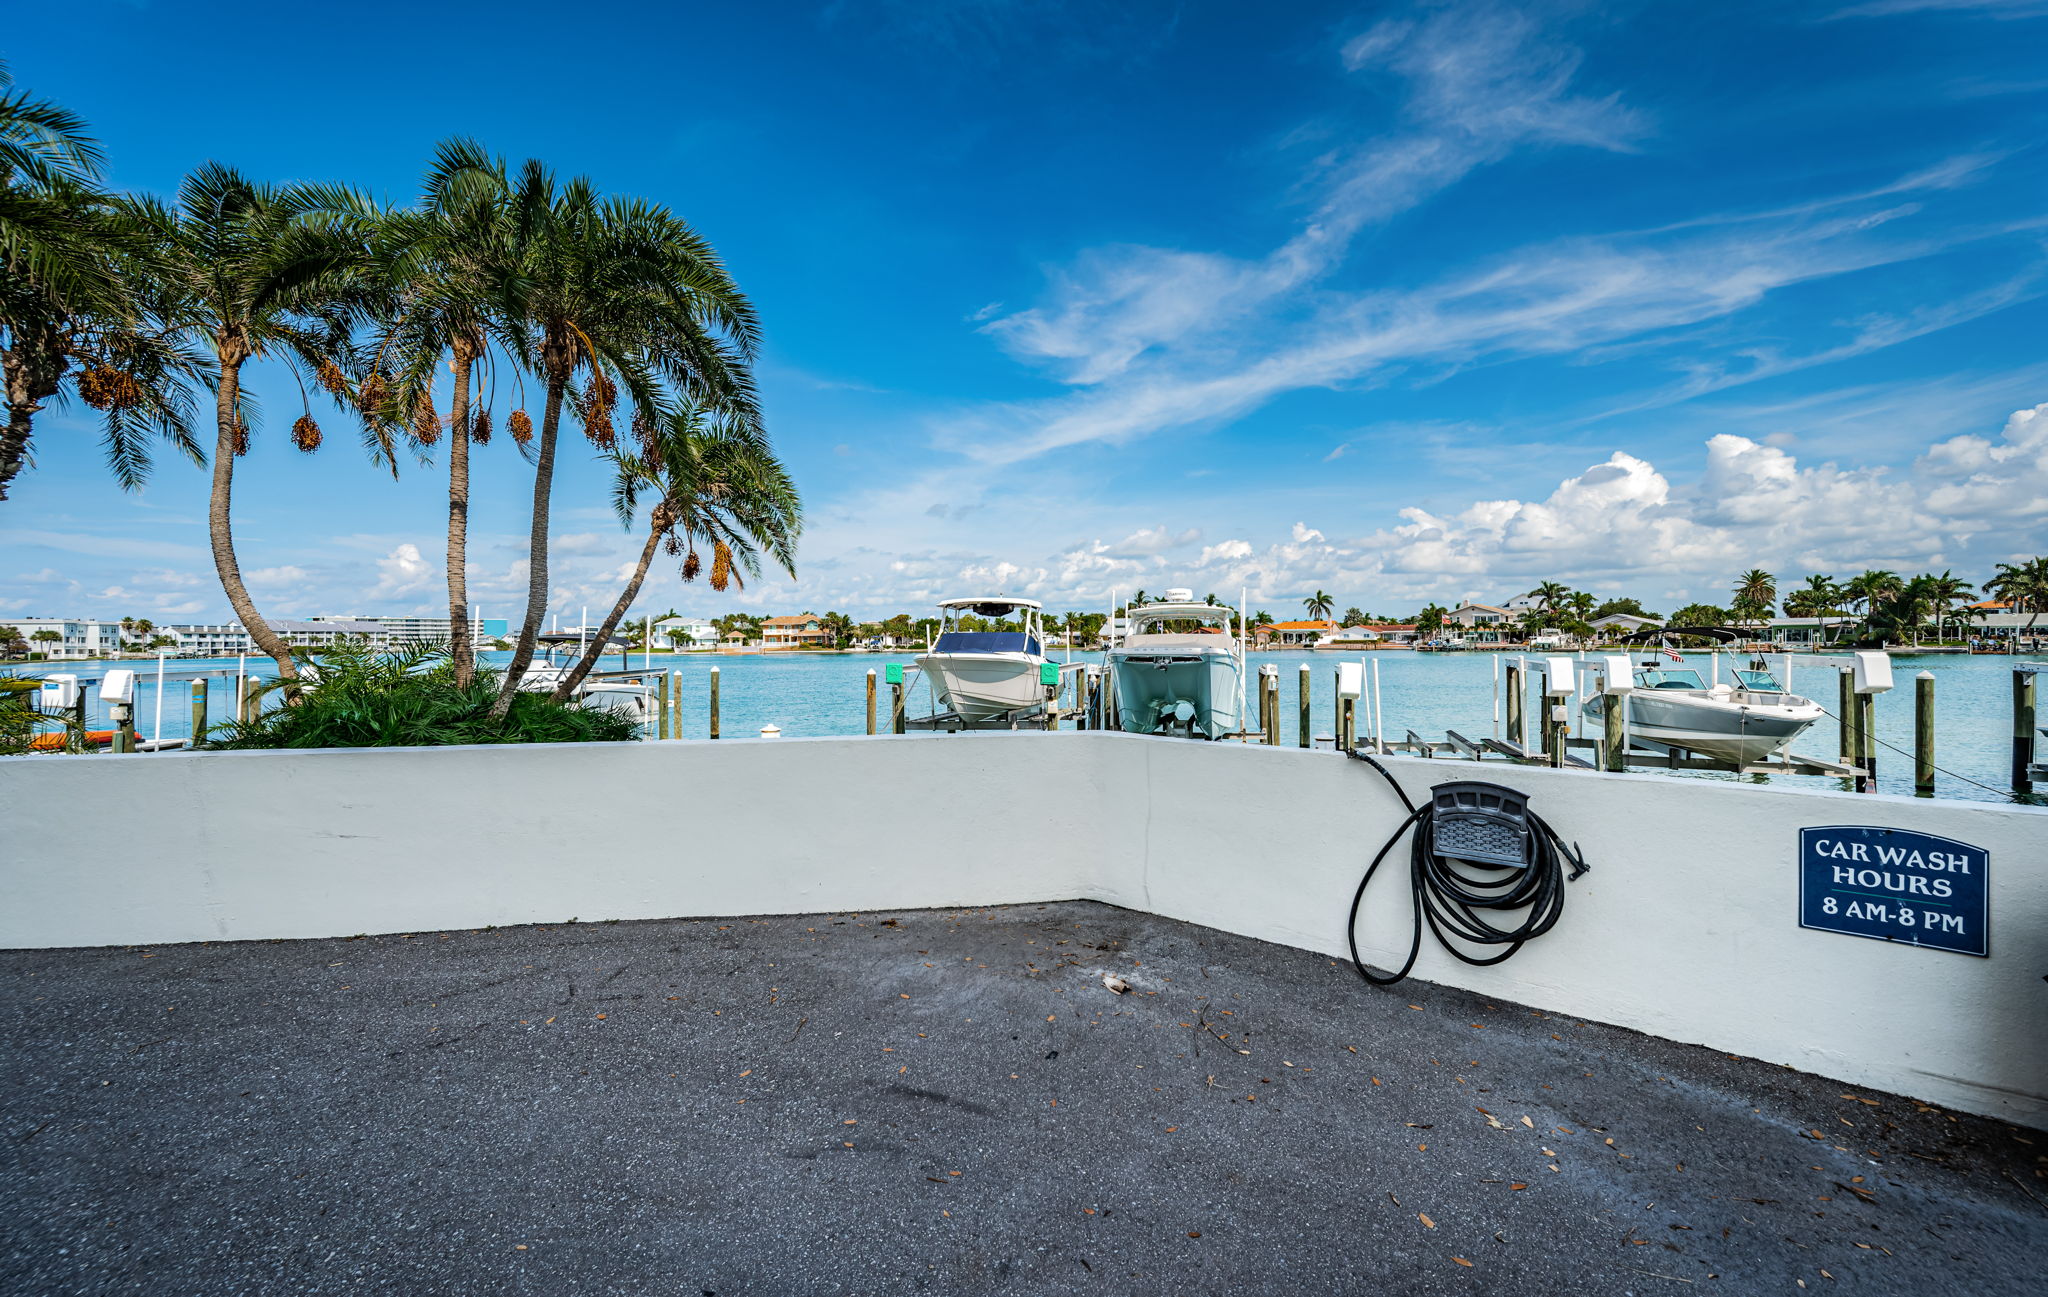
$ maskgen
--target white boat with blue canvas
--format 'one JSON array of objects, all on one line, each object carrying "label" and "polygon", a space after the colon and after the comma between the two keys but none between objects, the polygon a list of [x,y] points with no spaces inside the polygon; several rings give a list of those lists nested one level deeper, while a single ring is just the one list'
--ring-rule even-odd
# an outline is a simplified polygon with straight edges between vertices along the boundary
[{"label": "white boat with blue canvas", "polygon": [[[1818,703],[1790,692],[1760,657],[1733,673],[1734,682],[1708,681],[1669,646],[1670,635],[1652,631],[1625,637],[1623,642],[1662,639],[1661,656],[1642,660],[1633,672],[1633,691],[1626,702],[1630,741],[1703,755],[1743,766],[1762,762],[1782,753],[1825,714]],[[1604,722],[1607,708],[1615,703],[1615,697],[1596,693],[1581,705],[1587,717]],[[1728,642],[1737,632],[1706,628],[1680,628],[1682,633]]]},{"label": "white boat with blue canvas", "polygon": [[1117,727],[1129,733],[1215,739],[1243,731],[1245,649],[1240,638],[1231,634],[1232,607],[1193,601],[1191,590],[1169,590],[1165,600],[1128,609],[1129,631],[1106,655]]},{"label": "white boat with blue canvas", "polygon": [[[940,602],[941,624],[935,642],[916,661],[933,692],[938,713],[951,713],[969,724],[1013,720],[1044,707],[1047,695],[1042,673],[1049,660],[1044,654],[1040,602],[1003,595],[956,598]],[[1015,629],[986,629],[980,622],[1014,622]]]}]

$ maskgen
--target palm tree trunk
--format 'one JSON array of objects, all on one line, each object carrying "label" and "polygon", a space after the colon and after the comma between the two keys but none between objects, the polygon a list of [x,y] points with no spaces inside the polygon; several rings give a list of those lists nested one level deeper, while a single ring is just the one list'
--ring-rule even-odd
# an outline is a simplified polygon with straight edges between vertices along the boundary
[{"label": "palm tree trunk", "polygon": [[637,597],[661,539],[661,529],[650,526],[650,533],[637,562],[636,568],[625,589],[571,673],[559,683],[550,698],[557,703],[567,700],[595,666],[603,654],[605,645]]},{"label": "palm tree trunk", "polygon": [[[25,466],[34,415],[43,407],[41,403],[57,393],[62,371],[60,343],[52,331],[45,338],[13,339],[15,346],[0,353],[0,369],[4,369],[4,380],[7,415],[4,429],[0,429],[0,501],[6,501],[11,483]],[[60,363],[53,366],[45,358],[57,355]],[[39,341],[45,344],[40,353],[34,349]]]},{"label": "palm tree trunk", "polygon": [[449,503],[446,556],[446,568],[451,630],[451,650],[457,687],[467,689],[474,676],[474,650],[466,582],[466,537],[469,502],[469,394],[475,357],[467,339],[458,337],[453,344],[454,388],[451,409]]},{"label": "palm tree trunk", "polygon": [[217,442],[213,460],[209,518],[212,553],[217,572],[232,609],[259,649],[275,661],[282,679],[295,682],[300,677],[288,645],[259,614],[243,582],[233,544],[231,525],[231,499],[239,420],[239,360],[230,352],[221,358],[217,397]]},{"label": "palm tree trunk", "polygon": [[548,590],[548,535],[552,477],[563,396],[568,377],[566,366],[550,365],[542,428],[537,458],[529,552],[529,588],[521,632],[491,714],[494,719],[502,719],[507,713],[521,677],[531,662],[545,612]]},{"label": "palm tree trunk", "polygon": [[9,486],[25,465],[27,448],[30,439],[33,415],[40,408],[38,404],[19,402],[13,399],[13,385],[10,381],[5,429],[0,431],[0,501],[7,499]]}]

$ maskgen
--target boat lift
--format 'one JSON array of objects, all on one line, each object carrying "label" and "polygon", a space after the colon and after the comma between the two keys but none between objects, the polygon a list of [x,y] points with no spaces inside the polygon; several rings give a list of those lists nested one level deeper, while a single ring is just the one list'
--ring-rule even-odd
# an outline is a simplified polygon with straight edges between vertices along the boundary
[{"label": "boat lift", "polygon": [[[984,718],[969,718],[957,712],[934,710],[925,716],[904,716],[901,703],[894,700],[908,693],[913,675],[931,684],[916,664],[890,663],[886,668],[886,681],[892,691],[893,732],[1036,731],[1059,730],[1063,721],[1082,729],[1099,727],[1101,669],[1085,663],[1047,663],[1040,667],[1044,697],[1031,704]],[[1070,705],[1062,705],[1062,698],[1072,698]]]}]

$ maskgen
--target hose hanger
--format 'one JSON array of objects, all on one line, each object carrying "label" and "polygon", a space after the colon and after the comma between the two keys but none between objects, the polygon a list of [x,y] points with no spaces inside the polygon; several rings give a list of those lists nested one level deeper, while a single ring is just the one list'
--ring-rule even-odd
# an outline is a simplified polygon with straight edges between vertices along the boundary
[{"label": "hose hanger", "polygon": [[[1348,754],[1376,769],[1400,798],[1409,813],[1374,856],[1354,894],[1346,927],[1353,966],[1367,982],[1386,987],[1406,979],[1418,958],[1424,923],[1448,952],[1461,961],[1476,966],[1499,964],[1512,956],[1525,943],[1551,930],[1563,912],[1564,883],[1582,876],[1589,868],[1575,844],[1568,846],[1542,818],[1529,810],[1526,793],[1480,781],[1452,781],[1433,786],[1431,799],[1418,807],[1382,763],[1354,748]],[[1372,972],[1360,956],[1356,933],[1364,897],[1378,870],[1405,834],[1410,838],[1410,885],[1414,909],[1413,933],[1405,962],[1391,976]],[[1487,955],[1469,953],[1459,945],[1506,948]],[[1494,922],[1497,915],[1526,910],[1516,922]]]}]

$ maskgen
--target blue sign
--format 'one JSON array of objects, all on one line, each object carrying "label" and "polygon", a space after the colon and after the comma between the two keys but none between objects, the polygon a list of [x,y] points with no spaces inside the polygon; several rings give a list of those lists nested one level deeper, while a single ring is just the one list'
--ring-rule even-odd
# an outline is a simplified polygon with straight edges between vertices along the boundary
[{"label": "blue sign", "polygon": [[1987,905],[1988,851],[1946,837],[1866,825],[1801,828],[1800,851],[1801,882],[1800,927],[1983,956],[1988,956]]}]

